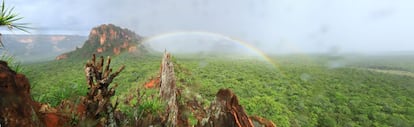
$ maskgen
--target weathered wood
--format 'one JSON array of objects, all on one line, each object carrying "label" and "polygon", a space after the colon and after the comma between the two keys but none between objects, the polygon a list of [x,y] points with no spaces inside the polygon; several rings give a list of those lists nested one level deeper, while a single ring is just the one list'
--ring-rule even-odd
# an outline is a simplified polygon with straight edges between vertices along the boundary
[{"label": "weathered wood", "polygon": [[167,102],[167,113],[168,113],[166,126],[177,126],[178,110],[177,93],[175,78],[174,69],[173,63],[171,62],[169,53],[165,52],[162,60],[161,71],[160,93],[160,98],[166,102]]},{"label": "weathered wood", "polygon": [[87,96],[82,100],[82,104],[86,106],[86,111],[84,115],[87,119],[91,119],[98,120],[98,118],[103,117],[108,118],[109,115],[114,113],[114,110],[118,104],[117,101],[115,105],[111,105],[110,98],[115,95],[115,89],[118,85],[114,85],[112,88],[108,88],[112,82],[114,78],[118,76],[123,70],[126,66],[121,66],[116,72],[112,73],[112,69],[110,68],[111,60],[108,56],[105,67],[104,64],[104,58],[100,56],[100,59],[97,63],[95,54],[93,55],[91,60],[86,63],[85,68],[86,78],[89,91],[88,90]]}]

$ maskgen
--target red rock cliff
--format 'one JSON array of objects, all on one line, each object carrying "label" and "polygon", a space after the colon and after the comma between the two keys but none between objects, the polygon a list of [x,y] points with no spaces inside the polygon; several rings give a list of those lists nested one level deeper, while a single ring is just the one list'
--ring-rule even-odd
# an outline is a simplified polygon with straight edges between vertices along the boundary
[{"label": "red rock cliff", "polygon": [[141,44],[142,37],[141,37],[134,32],[128,29],[119,27],[112,24],[103,24],[92,29],[87,40],[82,47],[71,52],[65,53],[56,57],[57,60],[65,59],[73,57],[80,57],[82,58],[91,56],[92,54],[101,55],[118,55],[123,52],[144,52],[145,48]]}]

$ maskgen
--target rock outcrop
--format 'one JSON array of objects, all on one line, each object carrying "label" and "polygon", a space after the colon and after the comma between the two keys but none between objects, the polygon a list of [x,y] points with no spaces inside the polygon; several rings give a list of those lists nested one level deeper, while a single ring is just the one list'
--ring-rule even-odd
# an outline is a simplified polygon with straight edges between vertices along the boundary
[{"label": "rock outcrop", "polygon": [[145,49],[141,43],[142,37],[138,35],[134,32],[130,30],[116,26],[112,24],[104,24],[99,26],[92,29],[89,35],[88,39],[81,48],[78,48],[74,51],[62,54],[56,57],[57,60],[65,59],[75,57],[82,58],[86,58],[92,54],[103,55],[112,55],[110,56],[118,55],[123,52],[146,52]]},{"label": "rock outcrop", "polygon": [[241,105],[239,104],[237,96],[230,90],[228,89],[220,89],[216,96],[216,100],[214,101],[213,102],[208,110],[208,115],[206,119],[207,123],[201,123],[201,126],[208,127],[222,126],[229,127],[254,127],[252,122],[246,113]]},{"label": "rock outcrop", "polygon": [[15,126],[35,126],[39,124],[32,120],[32,116],[37,116],[35,111],[39,110],[40,104],[33,101],[30,96],[30,87],[28,79],[22,74],[18,74],[9,68],[6,62],[0,60],[0,125]]},{"label": "rock outcrop", "polygon": [[62,54],[58,56],[57,55],[56,60],[68,59],[66,58],[68,58],[68,54]]}]

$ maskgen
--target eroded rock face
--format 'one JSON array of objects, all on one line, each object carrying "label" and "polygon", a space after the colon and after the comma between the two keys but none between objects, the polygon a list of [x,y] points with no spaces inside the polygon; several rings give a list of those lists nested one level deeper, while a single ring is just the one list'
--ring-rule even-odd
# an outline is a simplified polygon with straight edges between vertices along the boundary
[{"label": "eroded rock face", "polygon": [[138,43],[142,38],[130,30],[121,28],[112,24],[104,24],[99,26],[92,29],[89,36],[89,39],[85,42],[84,47],[87,48],[93,48],[97,49],[95,53],[105,53],[105,52],[112,55],[117,55],[124,51],[129,51],[129,48],[136,47]]},{"label": "eroded rock face", "polygon": [[203,122],[198,126],[211,127],[217,127],[221,126],[230,127],[254,127],[252,122],[248,116],[245,112],[242,106],[239,104],[237,96],[230,90],[228,89],[220,89],[218,93],[216,95],[216,100],[212,102],[212,103],[209,109],[207,110],[208,114],[207,118],[203,119]]},{"label": "eroded rock face", "polygon": [[12,70],[8,67],[6,62],[0,60],[0,125],[11,126],[34,126],[38,125],[32,118],[33,116],[37,116],[36,111],[40,108],[40,104],[36,103],[31,99],[30,94],[30,85],[28,80],[23,74],[18,74]]},{"label": "eroded rock face", "polygon": [[31,127],[44,126],[48,127],[61,126],[67,122],[62,118],[66,117],[58,114],[56,109],[50,107],[46,104],[41,104],[37,102],[33,101],[30,95],[30,85],[28,80],[23,74],[18,74],[12,70],[8,67],[6,62],[0,60],[0,125],[8,127]]},{"label": "eroded rock face", "polygon": [[138,35],[134,32],[128,29],[123,28],[116,26],[112,24],[103,24],[92,29],[89,35],[88,40],[87,39],[82,47],[83,48],[79,48],[74,51],[66,53],[60,55],[55,59],[58,60],[65,59],[75,57],[80,57],[82,58],[90,56],[93,54],[100,55],[118,55],[124,52],[146,52],[145,49],[141,43],[142,37]]},{"label": "eroded rock face", "polygon": [[58,56],[57,55],[56,60],[68,59],[66,58],[68,58],[67,54],[62,54]]}]

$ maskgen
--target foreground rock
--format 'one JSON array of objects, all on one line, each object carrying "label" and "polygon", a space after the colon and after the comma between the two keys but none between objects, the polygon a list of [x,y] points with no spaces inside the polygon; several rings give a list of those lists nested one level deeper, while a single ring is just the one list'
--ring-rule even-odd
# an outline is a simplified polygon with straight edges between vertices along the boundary
[{"label": "foreground rock", "polygon": [[23,74],[18,74],[9,68],[6,62],[0,60],[0,125],[8,127],[33,127],[44,126],[48,127],[61,126],[70,126],[70,123],[68,123],[70,116],[66,114],[55,108],[50,107],[48,104],[43,104],[33,101],[30,95],[30,85],[28,80]]},{"label": "foreground rock", "polygon": [[37,116],[36,111],[40,109],[40,104],[33,101],[30,96],[30,87],[28,79],[22,74],[18,74],[9,68],[6,62],[0,60],[0,125],[13,126],[36,126],[40,124],[32,119],[32,116]]},{"label": "foreground rock", "polygon": [[216,100],[212,103],[208,111],[208,117],[202,120],[208,122],[201,122],[200,126],[209,127],[223,126],[228,127],[254,127],[252,122],[245,112],[242,106],[239,104],[237,96],[230,90],[228,89],[220,89],[216,96]]}]

